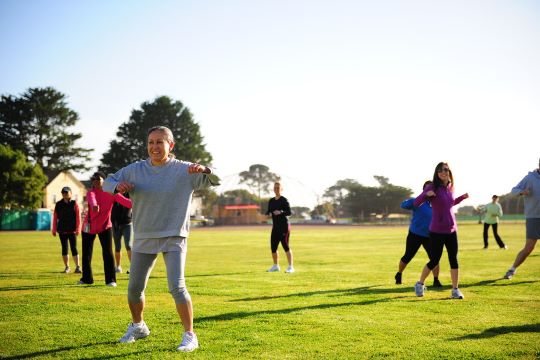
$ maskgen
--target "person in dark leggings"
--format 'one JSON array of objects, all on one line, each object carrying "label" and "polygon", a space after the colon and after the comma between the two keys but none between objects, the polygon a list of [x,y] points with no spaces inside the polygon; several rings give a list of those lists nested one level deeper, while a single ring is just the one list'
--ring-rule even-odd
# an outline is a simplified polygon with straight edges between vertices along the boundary
[{"label": "person in dark leggings", "polygon": [[68,242],[76,266],[75,273],[82,273],[79,264],[79,257],[77,247],[77,236],[80,230],[80,214],[77,202],[71,199],[71,189],[67,186],[62,188],[61,193],[63,199],[56,203],[53,215],[52,228],[52,234],[54,237],[58,233],[61,243],[63,261],[65,266],[64,271],[66,273],[70,273],[68,247]]},{"label": "person in dark leggings", "polygon": [[[413,206],[414,198],[412,198],[401,202],[401,208],[413,211],[408,234],[406,240],[406,248],[405,253],[400,260],[398,267],[398,271],[395,276],[395,284],[402,284],[402,273],[405,269],[410,261],[414,258],[420,246],[423,246],[427,253],[429,253],[428,249],[429,243],[429,226],[432,216],[432,210],[429,201],[424,202],[420,207],[416,208]],[[439,274],[439,266],[436,266],[433,270],[434,279],[433,286],[438,287],[442,286],[438,278]],[[423,190],[428,185],[432,183],[432,181],[426,181],[423,186]]]},{"label": "person in dark leggings", "polygon": [[459,269],[457,257],[458,250],[457,231],[457,226],[453,207],[470,196],[466,193],[454,199],[454,182],[453,175],[449,166],[446,162],[440,162],[435,169],[433,177],[433,184],[428,185],[420,195],[414,200],[414,206],[418,207],[429,198],[432,206],[432,218],[429,229],[430,245],[428,248],[429,261],[422,271],[419,281],[415,285],[415,292],[418,297],[424,296],[425,287],[424,282],[429,274],[439,263],[442,253],[444,247],[446,247],[451,269],[451,274],[452,288],[451,297],[455,299],[463,299],[464,297],[458,287],[459,279]]},{"label": "person in dark leggings", "polygon": [[97,235],[101,243],[106,286],[117,287],[116,280],[115,266],[112,248],[112,224],[110,218],[112,207],[114,202],[120,202],[123,206],[132,207],[132,202],[119,193],[113,195],[102,190],[102,186],[105,176],[103,172],[97,172],[91,177],[92,185],[92,190],[87,192],[88,211],[83,222],[82,241],[82,276],[79,283],[81,285],[94,283],[91,263],[92,259],[94,241]]},{"label": "person in dark leggings", "polygon": [[502,240],[498,233],[498,227],[499,219],[503,214],[502,208],[498,201],[498,196],[493,194],[491,203],[486,205],[486,212],[484,220],[483,238],[484,242],[484,249],[488,249],[488,232],[490,225],[492,228],[494,236],[499,248],[503,249],[507,249],[507,247]]},{"label": "person in dark leggings", "polygon": [[292,251],[289,246],[290,226],[287,216],[291,216],[291,211],[289,203],[285,197],[281,196],[282,186],[280,182],[275,182],[274,187],[275,196],[269,200],[267,214],[272,216],[273,225],[271,235],[271,250],[273,262],[273,266],[266,271],[271,272],[281,271],[278,262],[279,258],[277,250],[280,242],[287,256],[288,266],[285,273],[291,273],[295,272],[293,264],[293,256]]}]

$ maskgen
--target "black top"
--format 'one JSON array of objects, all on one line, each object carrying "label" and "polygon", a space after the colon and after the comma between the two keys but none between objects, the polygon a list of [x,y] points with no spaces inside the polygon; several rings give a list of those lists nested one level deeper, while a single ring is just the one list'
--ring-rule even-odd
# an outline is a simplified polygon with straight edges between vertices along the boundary
[{"label": "black top", "polygon": [[68,202],[63,201],[65,200],[61,200],[56,203],[54,212],[55,211],[57,215],[57,232],[62,233],[71,233],[76,231],[76,223],[75,200],[71,200]]},{"label": "black top", "polygon": [[[288,200],[281,195],[279,199],[275,199],[274,197],[269,200],[267,214],[272,214],[273,228],[287,229],[289,224],[287,216],[291,216],[291,211],[290,206]],[[274,215],[273,213],[274,210],[280,210],[282,214]]]},{"label": "black top", "polygon": [[[117,202],[114,202],[111,213],[111,220],[112,224],[116,227],[129,224],[132,222],[132,209],[125,207]],[[127,198],[129,198],[129,194],[127,193],[123,195]]]}]

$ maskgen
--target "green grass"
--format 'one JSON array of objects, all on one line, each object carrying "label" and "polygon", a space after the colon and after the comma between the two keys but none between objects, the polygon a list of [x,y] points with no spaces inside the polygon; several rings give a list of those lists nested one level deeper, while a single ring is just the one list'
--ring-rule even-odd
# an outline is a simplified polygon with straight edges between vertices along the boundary
[{"label": "green grass", "polygon": [[[187,270],[187,284],[194,302],[195,324],[201,346],[195,353],[180,354],[175,351],[181,337],[181,327],[167,288],[163,260],[160,256],[148,285],[145,319],[152,332],[148,338],[129,345],[115,343],[123,334],[130,319],[126,302],[127,274],[119,275],[117,289],[104,286],[100,245],[96,242],[94,264],[96,286],[77,286],[78,274],[63,274],[59,240],[44,232],[0,232],[0,357],[8,359],[49,358],[76,359],[182,359],[369,359],[376,358],[399,359],[538,359],[540,355],[540,258],[538,249],[528,258],[511,281],[500,279],[524,243],[524,224],[503,224],[499,230],[510,249],[506,251],[499,250],[491,236],[491,249],[482,251],[481,224],[463,224],[459,228],[461,287],[465,300],[450,300],[449,264],[445,253],[441,262],[441,280],[445,286],[442,290],[428,290],[424,299],[414,296],[413,285],[428,258],[422,248],[403,274],[404,285],[394,285],[393,277],[404,248],[407,227],[293,227],[291,238],[297,272],[293,274],[264,272],[271,264],[269,249],[269,227],[223,228],[194,229],[190,237]],[[282,271],[286,258],[280,248]]]}]

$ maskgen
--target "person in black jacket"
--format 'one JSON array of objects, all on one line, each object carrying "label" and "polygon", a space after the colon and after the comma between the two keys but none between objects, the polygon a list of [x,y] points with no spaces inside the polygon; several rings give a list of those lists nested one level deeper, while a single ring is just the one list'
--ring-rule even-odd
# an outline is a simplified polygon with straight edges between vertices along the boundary
[{"label": "person in black jacket", "polygon": [[62,252],[62,256],[65,268],[64,273],[70,273],[68,247],[68,240],[76,267],[75,273],[82,273],[79,264],[79,258],[76,238],[80,231],[80,212],[77,202],[71,199],[71,189],[67,186],[62,188],[61,193],[63,199],[56,203],[53,215],[52,228],[52,234],[54,237],[58,233],[61,242]]},{"label": "person in black jacket", "polygon": [[[113,237],[115,245],[115,255],[116,267],[115,269],[116,273],[122,273],[121,260],[121,250],[122,246],[121,241],[123,236],[128,259],[131,261],[132,233],[133,233],[132,224],[132,209],[125,207],[119,203],[115,202],[112,209],[111,216],[111,220],[113,227]],[[124,196],[129,199],[129,193],[125,193]],[[127,272],[129,275],[129,270]]]},{"label": "person in black jacket", "polygon": [[271,272],[281,271],[278,262],[278,255],[277,250],[280,242],[286,254],[288,262],[286,273],[293,273],[295,270],[293,266],[293,255],[289,245],[290,225],[287,216],[291,216],[291,211],[289,203],[285,197],[281,196],[282,186],[280,182],[275,182],[274,187],[275,196],[269,200],[268,209],[266,214],[272,216],[273,225],[271,235],[271,249],[273,262],[273,266],[266,271]]}]

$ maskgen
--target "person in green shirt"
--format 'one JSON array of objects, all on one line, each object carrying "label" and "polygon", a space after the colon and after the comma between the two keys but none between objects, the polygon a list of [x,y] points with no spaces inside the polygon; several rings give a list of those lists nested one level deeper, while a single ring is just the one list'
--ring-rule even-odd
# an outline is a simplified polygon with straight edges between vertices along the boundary
[{"label": "person in green shirt", "polygon": [[498,201],[498,196],[493,194],[492,198],[492,202],[486,205],[486,211],[484,221],[483,239],[484,241],[484,249],[488,249],[488,230],[491,225],[494,237],[498,245],[501,249],[507,249],[507,247],[504,243],[501,238],[498,234],[498,227],[499,219],[503,214],[502,208]]}]

